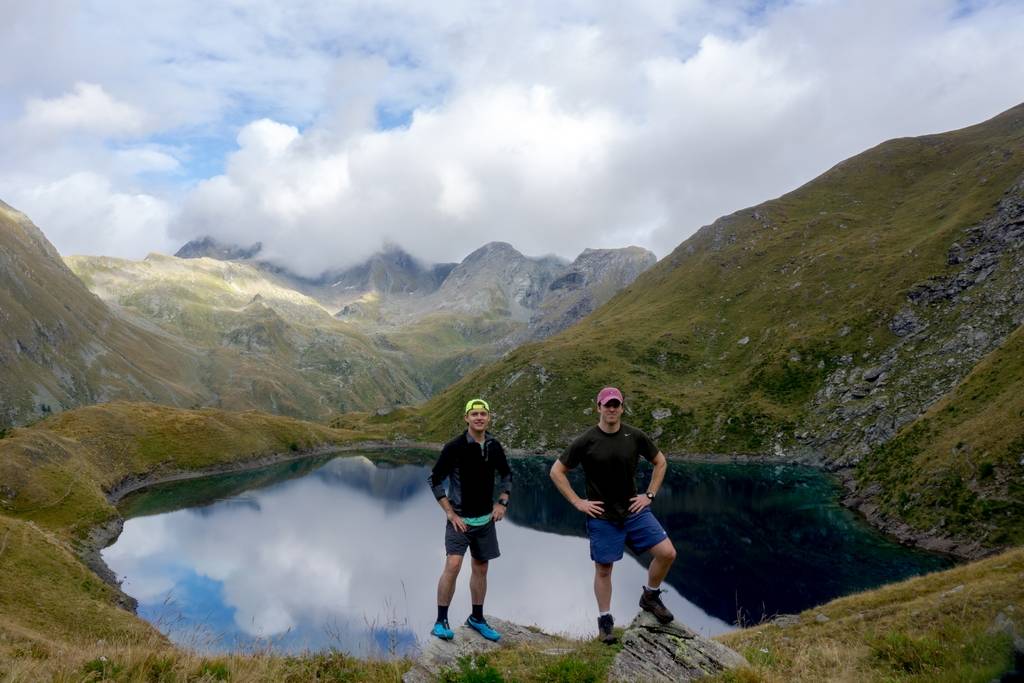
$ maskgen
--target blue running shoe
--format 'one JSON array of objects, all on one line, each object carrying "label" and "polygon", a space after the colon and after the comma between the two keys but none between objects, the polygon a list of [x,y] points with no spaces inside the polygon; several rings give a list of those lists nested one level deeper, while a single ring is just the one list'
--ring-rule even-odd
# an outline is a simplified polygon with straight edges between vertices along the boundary
[{"label": "blue running shoe", "polygon": [[453,640],[454,636],[454,633],[451,629],[447,620],[443,620],[435,623],[430,634],[443,640]]},{"label": "blue running shoe", "polygon": [[466,625],[472,628],[482,635],[486,639],[492,641],[499,641],[501,634],[489,626],[484,620],[478,621],[471,616],[466,620]]}]

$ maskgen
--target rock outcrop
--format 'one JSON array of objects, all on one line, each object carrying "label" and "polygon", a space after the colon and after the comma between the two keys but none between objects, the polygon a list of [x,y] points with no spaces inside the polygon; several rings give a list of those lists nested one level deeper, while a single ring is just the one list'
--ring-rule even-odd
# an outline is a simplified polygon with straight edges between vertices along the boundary
[{"label": "rock outcrop", "polygon": [[585,249],[548,287],[537,310],[532,316],[525,340],[540,340],[562,331],[593,311],[629,285],[643,272],[653,266],[658,258],[649,250],[632,246],[619,249]]},{"label": "rock outcrop", "polygon": [[608,681],[630,683],[641,681],[653,683],[691,681],[720,673],[725,670],[748,665],[742,656],[718,642],[703,638],[677,621],[662,625],[650,614],[642,611],[624,633],[622,639],[623,648],[616,657],[609,671]]},{"label": "rock outcrop", "polygon": [[526,322],[539,306],[549,286],[565,267],[565,262],[555,257],[527,258],[508,243],[491,242],[474,251],[452,270],[436,294],[436,308],[461,313],[477,313],[484,314],[499,311],[514,320]]},{"label": "rock outcrop", "polygon": [[498,643],[486,640],[470,628],[464,625],[455,628],[455,638],[450,642],[431,637],[424,647],[416,663],[403,677],[403,683],[427,683],[437,680],[445,669],[456,669],[461,658],[490,652],[503,647],[527,645],[541,652],[547,651],[552,655],[564,654],[564,649],[560,648],[561,641],[549,635],[487,615],[486,620],[503,635]]},{"label": "rock outcrop", "polygon": [[206,257],[224,261],[247,260],[255,258],[262,251],[262,242],[257,242],[248,247],[223,243],[208,236],[191,240],[184,245],[174,254],[176,257],[189,259]]},{"label": "rock outcrop", "polygon": [[[390,244],[364,262],[345,269],[326,273],[317,280],[317,284],[332,290],[342,298],[346,292],[376,292],[387,295],[398,294],[428,294],[437,290],[456,264],[448,263],[425,265],[399,247]],[[313,292],[314,296],[320,293],[323,299],[322,292]]]},{"label": "rock outcrop", "polygon": [[874,448],[888,441],[964,378],[981,358],[1001,345],[1010,333],[1024,322],[1024,194],[1024,175],[1006,191],[990,217],[964,229],[948,250],[947,261],[949,272],[915,284],[906,292],[906,302],[888,323],[897,340],[888,348],[842,357],[810,404],[806,444],[815,452],[828,453],[829,466],[838,469],[855,465]]},{"label": "rock outcrop", "polygon": [[[720,643],[701,637],[676,620],[663,626],[649,613],[641,612],[623,634],[621,651],[616,655],[608,674],[608,681],[627,683],[641,681],[654,683],[696,680],[748,664],[742,656]],[[404,683],[424,683],[437,680],[445,670],[457,670],[461,658],[472,657],[506,647],[527,647],[541,655],[562,656],[572,651],[563,640],[523,626],[489,616],[487,620],[503,634],[501,640],[496,643],[485,640],[465,625],[455,628],[455,639],[449,642],[430,637],[413,667],[403,677]]]}]

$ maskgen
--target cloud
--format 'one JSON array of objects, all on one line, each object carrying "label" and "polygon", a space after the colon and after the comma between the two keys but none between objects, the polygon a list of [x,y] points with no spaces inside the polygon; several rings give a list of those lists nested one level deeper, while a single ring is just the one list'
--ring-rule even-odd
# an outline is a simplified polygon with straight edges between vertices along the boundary
[{"label": "cloud", "polygon": [[[163,243],[177,243],[204,234],[244,244],[260,241],[277,261],[305,274],[355,262],[390,240],[427,260],[455,260],[489,239],[506,240],[530,255],[553,252],[571,258],[584,248],[641,244],[662,255],[713,218],[789,191],[842,160],[891,137],[939,132],[978,122],[1018,103],[1024,82],[1024,7],[1020,3],[907,0],[903,2],[716,2],[663,0],[626,8],[593,3],[438,3],[412,7],[403,2],[217,6],[185,1],[147,6],[69,5],[60,12],[20,11],[0,34],[0,122],[37,121],[37,128],[66,133],[54,143],[20,140],[14,126],[0,127],[0,196],[14,197],[81,172],[107,177],[113,194],[144,194],[162,201],[172,214]],[[52,48],[28,69],[24,56],[33,36],[45,36]],[[114,154],[125,135],[135,135],[134,146],[168,155]],[[38,91],[66,93],[43,99]]]},{"label": "cloud", "polygon": [[120,173],[132,176],[144,173],[160,173],[173,172],[179,170],[181,165],[177,158],[170,154],[156,149],[148,148],[125,148],[113,152],[114,164]]},{"label": "cloud", "polygon": [[101,85],[90,83],[76,82],[72,92],[52,99],[29,99],[25,106],[25,122],[30,126],[59,132],[68,131],[82,131],[117,137],[137,135],[143,130],[145,122],[144,112],[134,106],[115,100],[106,93]]},{"label": "cloud", "polygon": [[64,255],[80,254],[103,255],[133,258],[152,250],[165,252],[175,244],[167,240],[167,226],[172,213],[171,207],[160,198],[143,193],[118,192],[107,178],[90,172],[79,172],[53,182],[28,187],[14,194],[12,202],[31,217],[53,243],[59,244]]},{"label": "cloud", "polygon": [[465,96],[442,110],[417,111],[408,129],[364,132],[342,139],[299,131],[265,119],[249,125],[238,135],[239,150],[230,157],[226,174],[201,183],[186,204],[173,232],[181,239],[209,231],[236,242],[264,241],[266,255],[309,275],[363,258],[389,240],[428,260],[439,261],[462,256],[487,241],[508,238],[528,254],[562,251],[551,237],[583,245],[593,243],[592,227],[604,217],[620,213],[615,205],[597,200],[584,205],[566,205],[566,195],[596,194],[605,179],[608,150],[622,133],[623,123],[603,110],[575,110],[564,107],[547,88],[502,87]]}]

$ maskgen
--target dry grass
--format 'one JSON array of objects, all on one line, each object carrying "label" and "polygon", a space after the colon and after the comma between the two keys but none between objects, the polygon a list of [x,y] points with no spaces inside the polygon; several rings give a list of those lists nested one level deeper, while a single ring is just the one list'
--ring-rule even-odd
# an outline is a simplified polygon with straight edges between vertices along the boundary
[{"label": "dry grass", "polygon": [[412,663],[407,660],[370,660],[354,658],[339,652],[308,653],[295,656],[279,656],[267,652],[216,656],[205,656],[170,646],[159,638],[138,642],[102,641],[68,650],[36,643],[0,641],[0,681],[7,683],[34,683],[45,680],[57,682],[112,681],[139,683],[182,681],[196,682],[217,681],[368,681],[397,682]]},{"label": "dry grass", "polygon": [[753,668],[718,678],[723,681],[858,681],[988,681],[1012,667],[1013,648],[1008,635],[993,626],[1000,612],[1016,625],[1018,632],[1024,632],[1024,549],[1018,548],[988,559],[832,601],[799,615],[799,623],[789,626],[767,624],[727,634],[720,639],[746,656]]}]

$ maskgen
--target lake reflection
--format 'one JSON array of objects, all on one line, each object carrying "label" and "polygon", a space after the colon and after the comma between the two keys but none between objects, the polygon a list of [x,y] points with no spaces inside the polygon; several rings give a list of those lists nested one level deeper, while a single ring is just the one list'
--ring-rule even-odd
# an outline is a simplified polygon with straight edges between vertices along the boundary
[{"label": "lake reflection", "polygon": [[[377,466],[363,456],[285,464],[259,474],[249,473],[165,486],[141,496],[125,508],[126,515],[161,512],[128,520],[118,542],[103,553],[108,565],[124,580],[123,590],[140,601],[139,612],[177,642],[204,650],[243,649],[268,645],[287,651],[333,647],[359,655],[408,652],[428,631],[434,619],[436,582],[444,560],[444,516],[426,485],[426,466]],[[835,504],[829,482],[807,469],[674,464],[654,508],[681,552],[668,581],[667,606],[690,627],[710,636],[728,629],[739,611],[748,618],[803,609],[844,593],[941,566],[946,560],[897,547],[865,528]],[[513,460],[515,488],[508,518],[497,527],[503,556],[491,563],[486,613],[553,631],[586,636],[595,633],[596,613],[592,591],[592,569],[581,516],[564,501],[547,479],[548,459]],[[633,617],[646,572],[640,560],[628,555],[615,568],[612,610],[621,624]],[[467,560],[451,610],[452,622],[462,621],[469,612]],[[200,490],[211,504],[171,511],[175,504],[200,505]]]}]

